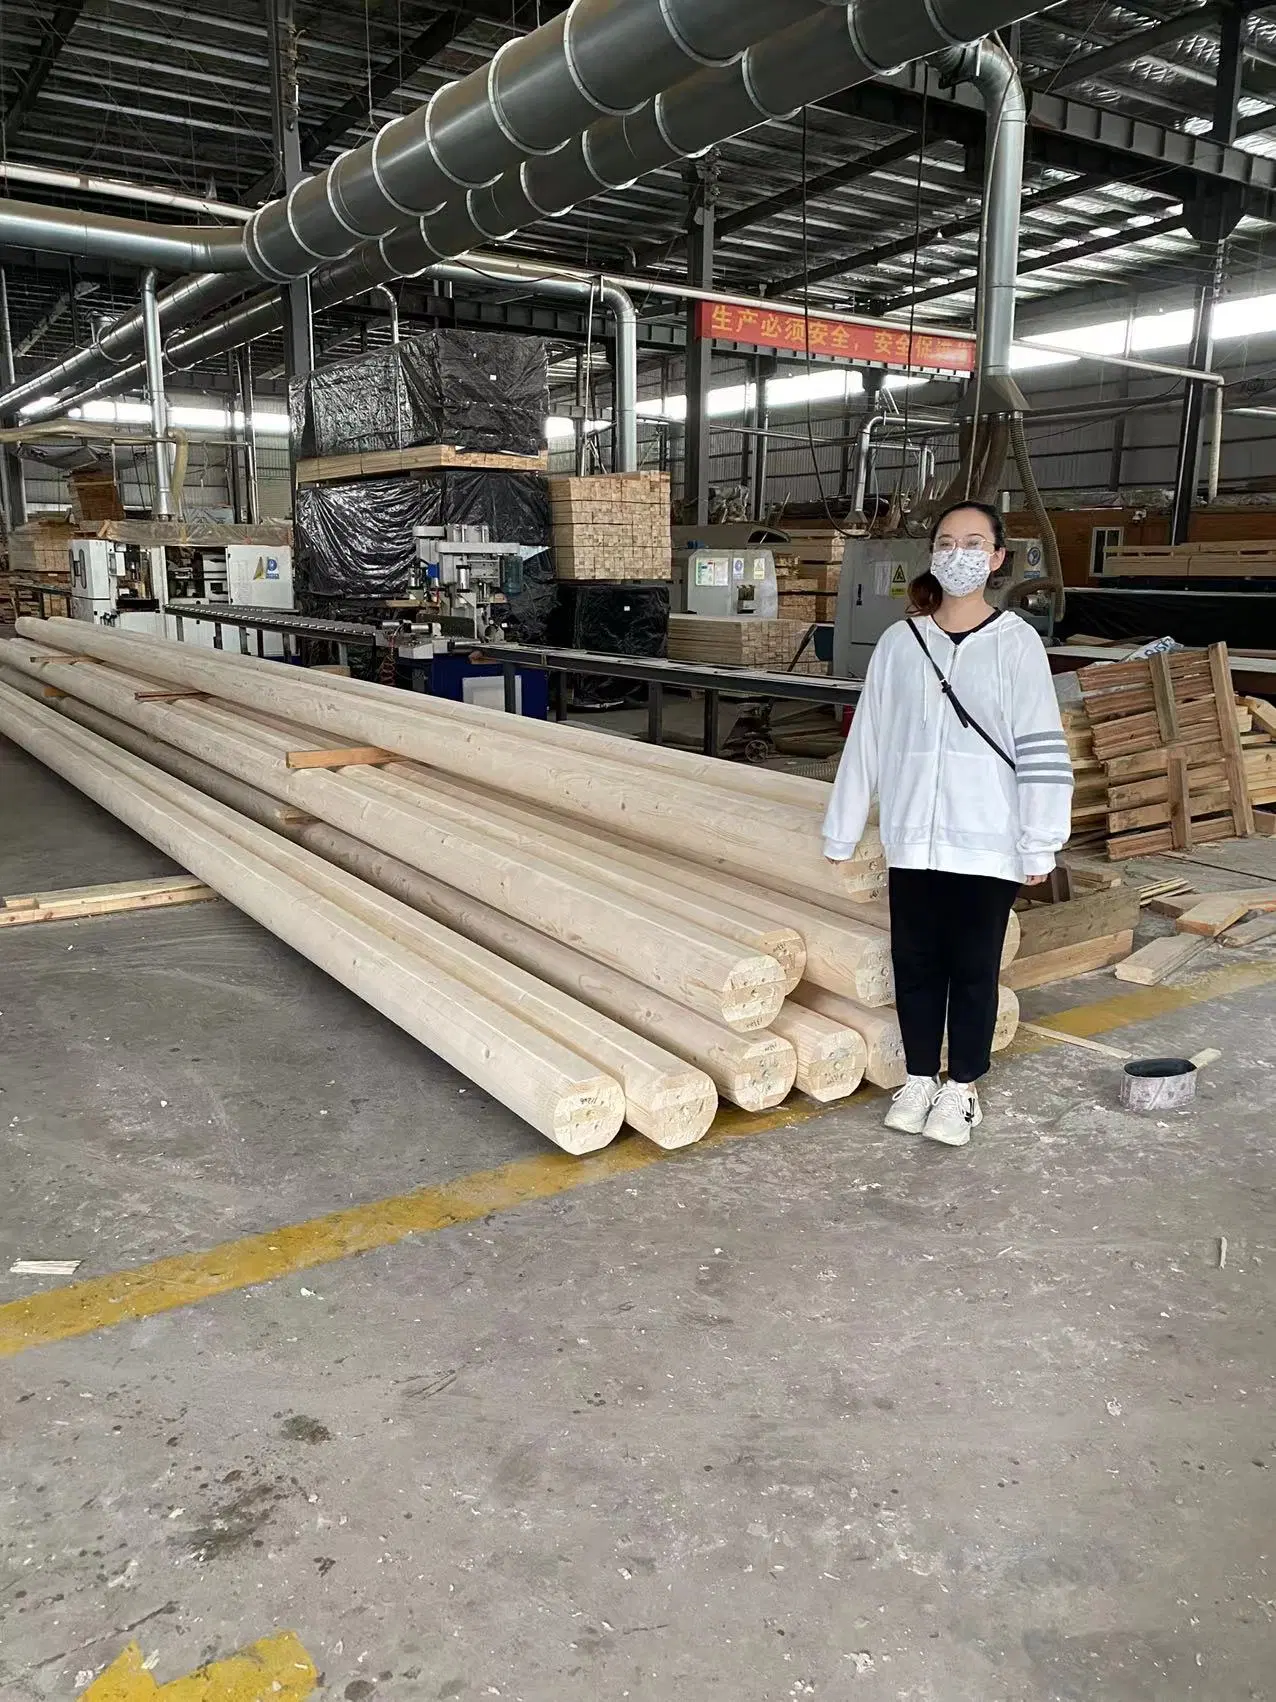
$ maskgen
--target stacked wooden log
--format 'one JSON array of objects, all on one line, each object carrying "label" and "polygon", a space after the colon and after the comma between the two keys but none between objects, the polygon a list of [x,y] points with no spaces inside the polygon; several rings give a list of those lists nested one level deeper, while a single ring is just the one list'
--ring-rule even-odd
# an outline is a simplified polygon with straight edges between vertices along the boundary
[{"label": "stacked wooden log", "polygon": [[[900,1084],[903,1065],[894,1010],[880,843],[871,831],[850,863],[832,866],[821,855],[820,826],[828,785],[349,680],[70,622],[24,622],[0,652],[0,728],[457,1067],[569,1152],[591,1151],[613,1137],[623,1121],[666,1147],[697,1140],[709,1128],[719,1096],[754,1112],[780,1103],[793,1086],[823,1102],[852,1093],[863,1075],[884,1088]],[[1006,992],[997,1043],[1013,1037],[1018,1007]]]},{"label": "stacked wooden log", "polygon": [[552,508],[555,573],[559,579],[577,581],[653,581],[671,578],[670,513],[670,479],[668,473],[636,472],[624,474],[550,477],[548,484]]}]

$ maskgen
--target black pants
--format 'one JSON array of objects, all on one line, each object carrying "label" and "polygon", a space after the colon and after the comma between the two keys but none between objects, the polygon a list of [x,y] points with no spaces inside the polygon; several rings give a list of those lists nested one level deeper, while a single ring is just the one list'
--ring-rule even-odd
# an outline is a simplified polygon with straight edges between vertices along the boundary
[{"label": "black pants", "polygon": [[971,1084],[987,1073],[997,1013],[1000,958],[1011,907],[1021,888],[1015,883],[995,878],[939,871],[891,869],[888,879],[896,1002],[909,1074],[924,1076],[938,1075],[946,1020],[948,1028],[950,1080]]}]

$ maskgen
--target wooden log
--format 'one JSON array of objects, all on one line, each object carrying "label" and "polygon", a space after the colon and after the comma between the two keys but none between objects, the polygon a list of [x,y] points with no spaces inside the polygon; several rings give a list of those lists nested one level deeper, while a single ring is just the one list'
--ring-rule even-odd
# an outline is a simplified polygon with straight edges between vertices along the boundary
[{"label": "wooden log", "polygon": [[[424,916],[408,897],[429,888],[427,876],[344,835],[340,863],[324,858],[306,843],[306,829],[286,840],[249,822],[228,820],[213,800],[192,797],[183,783],[156,775],[135,759],[121,752],[98,758],[134,775],[193,814],[355,915],[618,1080],[625,1093],[626,1122],[664,1148],[678,1148],[701,1138],[712,1122],[718,1099],[709,1076],[463,935]],[[382,876],[371,883],[361,875],[363,868]],[[389,894],[387,876],[402,890]]]},{"label": "wooden log", "polygon": [[1172,973],[1184,967],[1204,949],[1208,942],[1203,936],[1174,934],[1153,940],[1115,966],[1114,974],[1118,979],[1140,985],[1156,985]]},{"label": "wooden log", "polygon": [[[0,684],[0,730],[328,973],[565,1149],[577,1153],[595,1150],[613,1138],[624,1117],[624,1096],[618,1083],[573,1052],[466,986],[222,831],[122,772],[113,747]],[[200,798],[202,810],[233,819],[224,807]]]},{"label": "wooden log", "polygon": [[791,1000],[787,1000],[772,1026],[772,1031],[787,1040],[794,1048],[797,1060],[796,1087],[816,1101],[827,1102],[849,1096],[859,1087],[864,1075],[867,1058],[866,1042],[858,1032]]},{"label": "wooden log", "polygon": [[[778,1034],[766,1031],[738,1035],[484,904],[436,881],[413,886],[411,902],[426,914],[487,947],[703,1070],[727,1100],[753,1112],[780,1104],[793,1087],[798,1063],[793,1047]],[[330,854],[332,829],[302,829],[302,842]],[[391,870],[386,876],[393,891],[398,880]]]},{"label": "wooden log", "polygon": [[361,681],[315,676],[283,664],[88,627],[85,623],[27,622],[22,637],[63,649],[74,645],[117,668],[132,668],[151,678],[211,691],[217,697],[273,713],[350,742],[365,742],[665,849],[708,867],[730,870],[774,889],[850,900],[881,889],[881,864],[872,858],[835,865],[825,860],[811,810],[668,775],[656,786],[627,760],[628,742],[617,741],[605,753],[563,752],[510,729],[503,713],[402,692]]},{"label": "wooden log", "polygon": [[864,1077],[877,1086],[891,1091],[902,1086],[908,1076],[897,1015],[893,1007],[871,1009],[845,997],[804,982],[792,996],[792,1001],[858,1033],[865,1044]]},{"label": "wooden log", "polygon": [[719,904],[729,903],[734,915],[751,914],[755,931],[762,920],[774,925],[772,953],[789,974],[795,957],[786,939],[794,936],[804,948],[805,966],[790,984],[789,992],[802,977],[871,1005],[887,1004],[894,995],[888,941],[877,929],[803,901],[785,898],[746,881],[725,877],[667,854],[632,845],[617,838],[508,800],[493,798],[452,778],[437,777],[425,769],[396,765],[392,773],[411,778],[431,792],[479,803],[534,835],[533,844],[546,835],[586,852],[597,861],[599,873],[606,877],[617,867],[631,868],[667,892],[670,887],[699,893]]},{"label": "wooden log", "polygon": [[618,859],[599,854],[592,844],[586,850],[574,843],[570,835],[526,810],[512,812],[473,793],[445,787],[423,770],[397,762],[374,779],[386,790],[415,801],[428,797],[434,817],[464,823],[501,843],[515,847],[531,845],[539,855],[574,874],[597,880],[732,941],[748,950],[775,958],[782,968],[787,992],[801,980],[807,958],[802,938],[793,927],[769,926],[736,904],[697,898],[679,890],[675,881],[642,873]]},{"label": "wooden log", "polygon": [[[336,774],[323,770],[290,771],[264,741],[267,732],[246,722],[236,730],[234,713],[208,704],[146,704],[134,700],[135,679],[111,668],[73,670],[84,683],[73,694],[266,792],[518,916],[720,1022],[747,1029],[765,1027],[780,1008],[785,992],[783,974],[777,962],[635,900],[600,882],[574,877],[526,851],[515,856],[497,842],[429,820],[428,805],[408,807],[398,798],[370,793],[363,770]],[[13,664],[25,670],[20,654]]]}]

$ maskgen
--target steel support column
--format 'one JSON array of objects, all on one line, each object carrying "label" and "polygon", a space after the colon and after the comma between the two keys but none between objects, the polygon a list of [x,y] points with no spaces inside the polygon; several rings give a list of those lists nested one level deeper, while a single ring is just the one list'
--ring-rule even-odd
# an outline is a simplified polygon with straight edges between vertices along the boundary
[{"label": "steel support column", "polygon": [[[1184,204],[1184,223],[1201,245],[1210,270],[1195,292],[1193,330],[1188,365],[1206,370],[1212,366],[1214,312],[1224,285],[1227,239],[1242,215],[1243,202],[1235,190],[1222,190],[1211,196],[1199,195]],[[1198,381],[1187,381],[1180,423],[1170,534],[1171,544],[1187,543],[1197,487],[1203,416],[1204,386]],[[1220,20],[1220,48],[1211,138],[1226,145],[1235,142],[1241,86],[1243,9],[1233,3],[1224,11]]]},{"label": "steel support column", "polygon": [[768,472],[770,409],[767,393],[768,386],[778,370],[778,356],[762,356],[757,363],[758,396],[757,415],[758,434],[753,461],[750,511],[752,520],[760,523],[764,519],[766,507],[766,489]]},{"label": "steel support column", "polygon": [[[0,448],[0,500],[3,504],[3,516],[7,532],[24,523],[27,517],[21,460],[18,454],[6,445]],[[14,361],[6,275],[4,269],[0,267],[0,380],[7,391],[14,385]]]},{"label": "steel support column", "polygon": [[[282,170],[284,193],[290,192],[305,176],[299,120],[299,93],[297,63],[297,38],[293,0],[268,0],[269,55],[272,121],[275,146]],[[285,369],[289,381],[305,379],[313,369],[313,342],[310,282],[307,276],[285,285],[281,291],[285,318]]]},{"label": "steel support column", "polygon": [[[699,335],[699,303],[689,300],[686,309],[686,366],[685,373],[686,415],[684,431],[683,509],[685,523],[701,525],[709,523],[710,423],[708,406],[712,365],[712,340]],[[718,193],[719,165],[717,151],[713,150],[687,167],[688,206],[687,215],[687,282],[695,288],[713,289],[715,210]]]},{"label": "steel support column", "polygon": [[253,420],[253,385],[251,345],[246,345],[235,351],[235,373],[234,406],[243,414],[244,450],[245,518],[248,523],[255,524],[260,520],[255,435]]}]

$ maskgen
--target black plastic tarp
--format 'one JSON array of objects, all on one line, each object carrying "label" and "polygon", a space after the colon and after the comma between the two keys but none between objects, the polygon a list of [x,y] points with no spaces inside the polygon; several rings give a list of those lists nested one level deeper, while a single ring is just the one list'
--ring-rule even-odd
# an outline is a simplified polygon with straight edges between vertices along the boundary
[{"label": "black plastic tarp", "polygon": [[308,458],[444,444],[473,451],[531,454],[540,450],[549,407],[546,345],[541,339],[493,333],[435,329],[359,358],[330,365],[291,387],[290,403],[295,454]]},{"label": "black plastic tarp", "polygon": [[408,592],[416,550],[413,532],[416,525],[485,524],[492,540],[540,547],[543,551],[524,560],[524,593],[511,600],[508,630],[519,641],[544,642],[555,590],[550,544],[551,516],[547,482],[542,475],[470,470],[298,486],[295,522],[297,588],[307,607],[318,613],[325,600],[400,598]]}]

